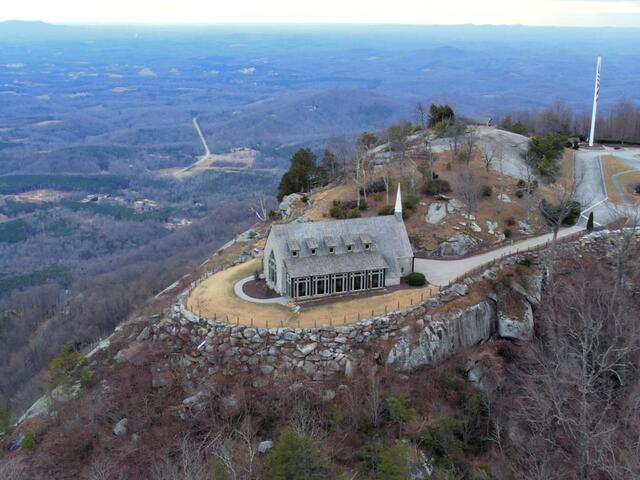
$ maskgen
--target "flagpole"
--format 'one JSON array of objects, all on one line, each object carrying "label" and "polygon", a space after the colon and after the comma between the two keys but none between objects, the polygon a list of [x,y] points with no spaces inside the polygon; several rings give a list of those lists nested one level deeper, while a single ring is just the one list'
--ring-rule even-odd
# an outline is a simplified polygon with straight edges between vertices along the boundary
[{"label": "flagpole", "polygon": [[600,82],[601,67],[602,61],[602,57],[598,55],[597,62],[596,75],[594,91],[594,95],[591,125],[589,140],[589,147],[593,147],[595,138],[595,127],[597,112],[597,106],[599,98]]}]

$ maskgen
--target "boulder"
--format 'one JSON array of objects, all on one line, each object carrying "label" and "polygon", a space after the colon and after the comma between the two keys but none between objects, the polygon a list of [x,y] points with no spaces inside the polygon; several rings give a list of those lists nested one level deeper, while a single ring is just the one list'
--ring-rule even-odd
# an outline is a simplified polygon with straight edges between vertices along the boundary
[{"label": "boulder", "polygon": [[534,232],[532,228],[527,222],[523,221],[518,221],[518,224],[520,233],[527,235],[532,235]]},{"label": "boulder", "polygon": [[456,283],[444,290],[442,292],[439,296],[440,300],[445,303],[449,302],[459,297],[466,295],[468,292],[468,286],[464,284],[460,283]]},{"label": "boulder", "polygon": [[302,195],[297,193],[292,193],[292,194],[285,196],[280,203],[278,209],[286,216],[290,215],[291,211],[291,208],[295,202],[302,199]]},{"label": "boulder", "polygon": [[493,235],[496,231],[498,228],[498,222],[494,222],[487,220],[486,223],[487,229],[489,234]]},{"label": "boulder", "polygon": [[476,246],[478,242],[470,236],[465,234],[460,233],[452,236],[445,242],[441,243],[437,250],[432,253],[436,256],[461,256],[467,254],[472,248]]},{"label": "boulder", "polygon": [[123,418],[116,423],[113,429],[113,433],[117,436],[121,436],[126,435],[127,431],[128,420],[127,418]]},{"label": "boulder", "polygon": [[464,204],[460,201],[452,198],[447,203],[447,209],[448,213],[452,213],[461,212],[465,210],[465,208]]},{"label": "boulder", "polygon": [[447,207],[445,202],[434,202],[429,205],[428,211],[425,218],[427,223],[432,224],[437,224],[446,217],[447,213]]},{"label": "boulder", "polygon": [[474,221],[472,221],[469,226],[471,230],[477,233],[483,232],[480,226]]},{"label": "boulder", "polygon": [[265,441],[260,442],[258,446],[258,452],[262,454],[264,454],[268,452],[273,446],[273,441],[269,440],[265,440]]},{"label": "boulder", "polygon": [[511,203],[511,199],[510,198],[507,194],[503,193],[501,193],[497,195],[498,200],[499,200],[504,203]]},{"label": "boulder", "polygon": [[150,335],[150,329],[148,326],[144,328],[143,329],[139,334],[136,339],[138,341],[144,341],[149,339]]}]

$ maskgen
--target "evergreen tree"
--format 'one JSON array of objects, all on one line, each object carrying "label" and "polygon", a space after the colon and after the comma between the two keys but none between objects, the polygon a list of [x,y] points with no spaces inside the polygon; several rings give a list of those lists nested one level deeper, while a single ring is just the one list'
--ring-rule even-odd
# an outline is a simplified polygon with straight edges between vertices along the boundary
[{"label": "evergreen tree", "polygon": [[410,470],[410,461],[409,450],[406,445],[399,444],[392,447],[387,448],[381,451],[380,456],[380,462],[376,476],[377,480],[405,480],[409,478]]},{"label": "evergreen tree", "polygon": [[592,210],[589,215],[587,224],[586,228],[588,232],[592,232],[594,228],[594,214]]},{"label": "evergreen tree", "polygon": [[276,442],[267,459],[267,473],[265,479],[270,480],[322,480],[330,478],[330,469],[323,458],[315,441],[309,437],[297,434],[293,429],[287,428],[281,434]]},{"label": "evergreen tree", "polygon": [[292,193],[296,193],[309,191],[310,189],[317,180],[318,170],[316,163],[316,156],[309,148],[299,149],[292,157],[290,168],[282,177],[278,188],[278,200],[282,200],[283,197]]}]

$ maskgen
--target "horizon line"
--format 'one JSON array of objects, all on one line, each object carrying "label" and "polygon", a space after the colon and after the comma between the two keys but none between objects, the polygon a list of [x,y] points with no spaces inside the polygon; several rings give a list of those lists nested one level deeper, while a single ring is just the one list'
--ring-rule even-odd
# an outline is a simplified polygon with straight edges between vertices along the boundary
[{"label": "horizon line", "polygon": [[54,22],[43,20],[29,20],[10,18],[8,19],[0,19],[0,26],[4,23],[25,23],[40,24],[58,27],[122,27],[126,26],[187,28],[192,27],[231,26],[253,26],[294,27],[314,26],[319,27],[325,26],[368,27],[505,27],[538,28],[579,29],[604,29],[627,30],[636,30],[640,31],[640,27],[608,25],[597,26],[592,25],[531,24],[513,23],[427,23],[389,23],[327,22],[297,22],[293,21],[273,22],[250,21],[244,22],[227,21],[207,22],[183,22],[179,23],[167,22],[123,21],[109,21],[105,22],[85,21]]}]

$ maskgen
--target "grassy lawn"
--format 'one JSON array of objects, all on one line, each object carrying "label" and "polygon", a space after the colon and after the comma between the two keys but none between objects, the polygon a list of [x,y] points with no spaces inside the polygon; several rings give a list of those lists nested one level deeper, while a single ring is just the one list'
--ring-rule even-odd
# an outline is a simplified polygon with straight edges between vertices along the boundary
[{"label": "grassy lawn", "polygon": [[[610,155],[604,155],[601,158],[607,195],[612,202],[617,203],[623,203],[630,200],[635,201],[631,196],[626,194],[625,186],[627,182],[631,183],[634,179],[635,173],[626,163],[614,156]],[[628,178],[627,175],[620,175],[619,181],[624,191],[620,192],[616,186],[612,178],[614,175],[629,171]]]},{"label": "grassy lawn", "polygon": [[373,310],[374,315],[384,314],[386,308],[388,312],[408,307],[439,292],[437,287],[429,286],[422,288],[408,289],[367,297],[338,299],[334,302],[318,305],[304,306],[298,313],[294,312],[290,306],[277,304],[258,304],[244,301],[236,296],[232,286],[239,280],[253,274],[255,270],[261,268],[261,259],[255,259],[249,262],[222,271],[201,283],[192,293],[187,302],[187,306],[190,310],[207,318],[228,319],[230,323],[251,324],[261,327],[278,327],[282,325],[292,327],[309,327],[353,323],[361,319],[370,318]]},{"label": "grassy lawn", "polygon": [[626,199],[634,203],[640,203],[640,196],[630,193],[636,185],[640,184],[640,171],[633,171],[631,172],[624,173],[617,177],[617,180],[626,196]]}]

